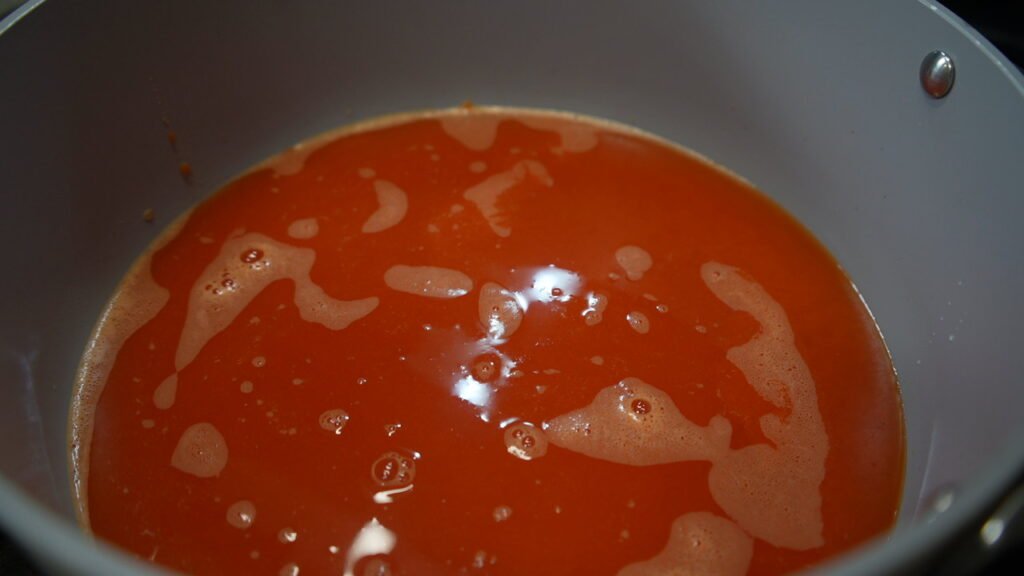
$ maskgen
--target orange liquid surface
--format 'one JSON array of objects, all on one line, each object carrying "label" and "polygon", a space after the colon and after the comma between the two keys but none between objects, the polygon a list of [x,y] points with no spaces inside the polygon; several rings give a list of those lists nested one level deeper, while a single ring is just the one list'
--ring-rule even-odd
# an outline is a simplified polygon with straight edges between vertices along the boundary
[{"label": "orange liquid surface", "polygon": [[[733,537],[709,536],[675,561],[727,572],[786,573],[818,562],[890,528],[898,508],[903,469],[903,430],[896,378],[873,320],[835,261],[807,231],[765,196],[719,170],[650,137],[586,121],[547,117],[552,129],[483,111],[456,113],[465,117],[454,129],[435,117],[420,117],[349,134],[246,174],[194,209],[179,230],[136,266],[165,297],[111,355],[105,384],[83,380],[74,447],[83,458],[73,462],[93,533],[147,559],[193,574],[612,574],[665,553],[675,520],[715,517]],[[711,470],[748,446],[784,451],[763,416],[784,427],[808,426],[815,449],[789,448],[814,496],[794,520],[792,544],[768,542],[790,529],[765,531],[709,487]],[[651,461],[622,463],[643,449],[612,455],[599,418],[560,436],[555,430],[607,389],[628,380],[627,416],[639,422],[671,412],[711,436],[728,430],[719,448],[651,449]],[[210,315],[250,276],[210,275],[228,242],[257,238],[313,251],[307,282],[284,276],[267,283],[218,330],[187,320],[204,289]],[[791,390],[775,399],[759,391],[731,353],[769,329],[737,302],[756,293],[781,308],[792,352],[813,380],[808,402]],[[331,326],[297,304],[302,281],[338,301],[361,301],[344,327]],[[472,282],[424,295],[452,275],[411,284],[394,266],[447,268]],[[710,288],[718,273],[717,262],[747,292],[735,302]],[[181,445],[187,429],[202,422],[215,428],[223,443]],[[766,463],[749,474],[777,478],[783,494],[790,467]],[[649,267],[619,262],[615,254],[630,245],[650,256]],[[734,544],[751,553],[738,567],[714,555]],[[187,330],[202,334],[193,358],[179,358]],[[466,192],[490,179],[492,210]],[[496,308],[480,304],[484,285],[505,295]],[[176,373],[172,399],[157,388]],[[228,256],[232,266],[246,265],[246,250]],[[645,393],[647,385],[667,395],[667,403]],[[813,418],[791,416],[802,401]],[[722,480],[721,495],[743,490]],[[592,303],[598,294],[607,301],[598,315]],[[96,338],[115,340],[108,325]],[[771,486],[753,501],[774,498]],[[588,438],[605,438],[587,453]],[[775,506],[789,514],[796,501]],[[785,377],[767,383],[787,389]]]}]

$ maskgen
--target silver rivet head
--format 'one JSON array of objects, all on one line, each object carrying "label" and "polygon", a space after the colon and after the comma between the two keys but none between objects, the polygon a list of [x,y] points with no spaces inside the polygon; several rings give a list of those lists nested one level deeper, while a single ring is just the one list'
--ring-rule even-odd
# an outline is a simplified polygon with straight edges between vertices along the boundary
[{"label": "silver rivet head", "polygon": [[953,87],[955,79],[955,69],[953,61],[949,55],[939,49],[928,54],[922,62],[920,69],[920,80],[923,90],[934,98],[940,99],[946,96]]}]

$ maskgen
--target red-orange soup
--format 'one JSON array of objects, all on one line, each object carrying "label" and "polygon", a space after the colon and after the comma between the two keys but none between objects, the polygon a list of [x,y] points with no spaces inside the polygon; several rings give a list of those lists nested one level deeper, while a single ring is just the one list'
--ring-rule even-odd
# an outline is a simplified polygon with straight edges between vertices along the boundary
[{"label": "red-orange soup", "polygon": [[71,460],[81,520],[93,533],[153,562],[191,573],[342,574],[776,574],[809,566],[884,531],[894,523],[902,483],[903,429],[896,377],[875,324],[849,280],[826,250],[788,214],[747,184],[665,142],[616,125],[565,115],[517,110],[463,109],[382,120],[307,142],[259,166],[196,207],[141,258],[117,291],[84,357],[72,413]]}]

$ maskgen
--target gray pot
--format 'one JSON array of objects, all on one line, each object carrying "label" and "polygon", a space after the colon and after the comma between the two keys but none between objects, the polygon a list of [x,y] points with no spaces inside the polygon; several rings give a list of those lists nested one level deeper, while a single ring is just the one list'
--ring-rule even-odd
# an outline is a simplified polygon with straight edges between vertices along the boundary
[{"label": "gray pot", "polygon": [[[5,202],[0,232],[7,274],[0,296],[0,524],[45,566],[57,573],[115,574],[143,568],[79,534],[73,520],[66,469],[66,415],[76,363],[100,309],[135,256],[174,217],[248,165],[323,129],[394,111],[476,102],[567,109],[629,123],[684,144],[743,175],[805,222],[843,263],[876,315],[902,378],[909,446],[903,506],[898,529],[890,536],[831,565],[838,572],[874,574],[948,562],[938,552],[990,510],[1024,462],[1021,379],[1024,362],[1018,335],[1024,322],[1024,227],[1018,223],[1024,210],[1024,79],[1000,54],[953,15],[931,1],[751,3],[742,0],[692,3],[518,2],[372,3],[181,0],[174,2],[30,2],[0,23],[0,181]],[[933,49],[946,50],[956,65],[956,81],[947,97],[934,100],[918,82],[921,60]],[[990,521],[981,542],[997,546],[1009,537]],[[187,186],[176,169],[180,160],[192,163],[195,179]],[[178,153],[167,144],[165,122],[178,134]],[[155,208],[158,226],[141,221],[145,208]]]}]

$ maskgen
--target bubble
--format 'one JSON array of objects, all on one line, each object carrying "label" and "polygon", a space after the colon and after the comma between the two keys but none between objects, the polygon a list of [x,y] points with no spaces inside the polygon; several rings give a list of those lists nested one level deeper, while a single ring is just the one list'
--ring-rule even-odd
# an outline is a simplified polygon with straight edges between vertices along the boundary
[{"label": "bubble", "polygon": [[473,376],[477,381],[485,383],[491,382],[497,378],[500,374],[501,368],[501,362],[500,358],[493,354],[489,354],[477,358],[474,362],[472,368],[472,372]]},{"label": "bubble", "polygon": [[248,264],[252,264],[264,258],[264,253],[261,249],[252,248],[243,252],[240,256],[240,260],[244,263]]},{"label": "bubble", "polygon": [[656,306],[656,310],[660,313],[664,314],[668,312],[670,308],[666,305],[664,304],[660,304]]},{"label": "bubble", "polygon": [[323,412],[319,417],[319,424],[321,428],[328,431],[332,431],[335,435],[340,435],[345,427],[350,417],[346,411],[342,409],[330,409]]},{"label": "bubble", "polygon": [[243,529],[248,529],[254,522],[256,514],[256,510],[254,505],[251,501],[245,500],[241,500],[231,505],[227,510],[226,517],[228,524],[236,528]]},{"label": "bubble", "polygon": [[635,398],[631,403],[631,408],[632,412],[636,415],[641,416],[648,414],[651,410],[651,404],[647,400],[640,398]]},{"label": "bubble", "polygon": [[279,572],[279,576],[298,576],[300,573],[300,569],[298,565],[293,562],[287,564],[281,568]]},{"label": "bubble", "polygon": [[509,519],[512,513],[511,507],[504,505],[495,508],[493,512],[493,517],[496,523],[500,523],[505,521]]},{"label": "bubble", "polygon": [[388,437],[393,437],[402,427],[402,423],[396,423],[392,424],[388,424],[384,426],[386,433]]},{"label": "bubble", "polygon": [[486,566],[487,558],[487,553],[482,550],[478,550],[474,555],[472,566],[475,569],[482,569]]},{"label": "bubble", "polygon": [[278,538],[279,542],[284,543],[292,543],[296,541],[298,535],[296,531],[289,527],[287,527],[280,530],[278,534]]},{"label": "bubble", "polygon": [[489,338],[496,339],[509,338],[519,327],[523,319],[525,309],[516,294],[493,282],[488,282],[481,287],[478,305],[478,313],[480,321],[487,333]]},{"label": "bubble", "polygon": [[252,365],[257,368],[261,368],[266,365],[266,361],[265,357],[261,356],[255,356],[251,361]]},{"label": "bubble", "polygon": [[518,422],[506,427],[504,434],[504,439],[507,451],[515,457],[525,460],[530,460],[544,456],[547,452],[548,442],[542,430],[531,423],[523,422]]},{"label": "bubble", "polygon": [[373,464],[371,468],[371,478],[379,485],[383,487],[392,487],[405,485],[411,483],[415,476],[415,461],[397,452],[385,452]]}]

